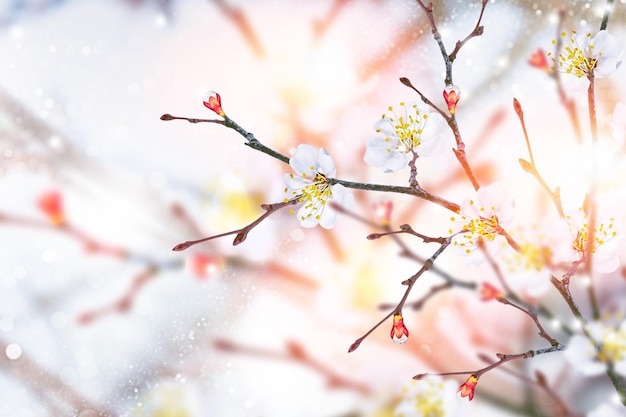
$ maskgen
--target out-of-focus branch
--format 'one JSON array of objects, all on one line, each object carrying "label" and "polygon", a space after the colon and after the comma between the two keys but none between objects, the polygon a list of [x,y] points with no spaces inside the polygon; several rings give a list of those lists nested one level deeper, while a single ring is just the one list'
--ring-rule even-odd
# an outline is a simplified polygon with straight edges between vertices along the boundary
[{"label": "out-of-focus branch", "polygon": [[240,32],[246,42],[258,58],[265,58],[265,51],[261,43],[259,38],[248,19],[242,10],[228,4],[223,0],[209,0],[216,5],[219,9],[235,26]]},{"label": "out-of-focus branch", "polygon": [[286,341],[286,352],[277,352],[272,350],[253,347],[239,344],[223,339],[215,339],[212,344],[219,350],[227,353],[248,355],[253,357],[276,360],[285,360],[294,362],[304,366],[314,371],[326,379],[328,387],[332,388],[341,389],[353,390],[363,394],[370,394],[370,388],[363,384],[351,380],[340,375],[331,368],[324,365],[312,357],[300,343],[290,340]]},{"label": "out-of-focus branch", "polygon": [[[29,356],[27,352],[23,352],[17,359],[9,359],[5,354],[0,354],[0,367],[4,372],[20,382],[39,397],[50,397],[58,402],[64,403],[72,409],[71,414],[77,415],[84,410],[89,410],[102,417],[113,417],[114,413],[108,410],[102,405],[96,404],[66,384],[55,374],[42,367],[38,364]],[[0,352],[5,352],[9,345],[4,340],[0,340]],[[52,405],[55,401],[50,402]]]}]

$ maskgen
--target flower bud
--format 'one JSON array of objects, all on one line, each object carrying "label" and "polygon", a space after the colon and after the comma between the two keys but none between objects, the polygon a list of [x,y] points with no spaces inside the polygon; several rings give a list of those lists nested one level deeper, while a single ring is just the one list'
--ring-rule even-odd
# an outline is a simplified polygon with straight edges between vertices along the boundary
[{"label": "flower bud", "polygon": [[204,106],[208,108],[220,116],[225,116],[225,113],[222,108],[220,95],[214,91],[208,91],[203,98],[203,102]]},{"label": "flower bud", "polygon": [[531,55],[528,60],[528,64],[534,67],[547,72],[550,70],[550,64],[548,60],[547,56],[543,49],[539,48],[533,53]]},{"label": "flower bud", "polygon": [[480,296],[482,301],[489,301],[495,299],[500,296],[503,296],[503,293],[499,289],[492,285],[486,282],[483,282],[480,291]]},{"label": "flower bud", "polygon": [[53,190],[55,191],[50,191],[43,194],[38,198],[37,203],[38,208],[45,214],[51,224],[55,226],[61,226],[65,221],[65,215],[63,207],[62,195],[59,191]]},{"label": "flower bud", "polygon": [[458,388],[457,392],[459,392],[462,398],[463,397],[467,397],[470,401],[473,399],[475,386],[477,385],[478,379],[476,376],[472,375]]},{"label": "flower bud", "polygon": [[447,104],[449,110],[451,114],[455,114],[455,109],[457,104],[460,99],[460,90],[457,86],[453,85],[447,85],[443,92],[443,96]]},{"label": "flower bud", "polygon": [[390,335],[393,341],[398,344],[404,344],[408,339],[409,334],[408,330],[404,324],[402,315],[396,313],[393,317],[393,324],[392,329]]}]

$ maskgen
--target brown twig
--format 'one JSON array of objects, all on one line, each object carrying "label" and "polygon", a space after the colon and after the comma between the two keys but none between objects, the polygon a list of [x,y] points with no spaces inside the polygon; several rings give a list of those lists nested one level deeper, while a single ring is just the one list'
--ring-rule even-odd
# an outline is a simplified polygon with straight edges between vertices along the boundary
[{"label": "brown twig", "polygon": [[284,202],[270,204],[264,204],[261,206],[265,211],[265,213],[248,225],[242,228],[216,235],[211,236],[196,240],[183,242],[177,245],[173,248],[173,251],[181,251],[187,249],[192,246],[200,243],[226,236],[236,234],[233,245],[237,245],[245,241],[249,232],[255,227],[272,214],[281,209],[288,206],[297,204],[299,201],[298,197]]}]

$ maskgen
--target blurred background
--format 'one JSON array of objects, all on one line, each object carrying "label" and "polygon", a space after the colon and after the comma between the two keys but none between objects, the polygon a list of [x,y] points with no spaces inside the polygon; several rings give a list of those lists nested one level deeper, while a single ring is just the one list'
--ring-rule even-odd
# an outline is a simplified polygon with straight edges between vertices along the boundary
[{"label": "blurred background", "polygon": [[[411,336],[405,346],[389,340],[390,321],[373,332],[354,353],[346,353],[351,344],[384,317],[405,291],[401,283],[421,266],[399,255],[401,249],[392,239],[366,240],[376,229],[344,214],[333,230],[301,228],[293,215],[278,212],[252,231],[244,243],[233,248],[232,235],[178,252],[171,250],[177,243],[238,229],[261,215],[260,203],[282,202],[286,165],[243,145],[243,137],[219,125],[159,120],[161,114],[203,118],[215,116],[201,104],[206,90],[219,91],[226,113],[265,144],[289,156],[301,142],[325,148],[334,156],[338,178],[353,181],[407,185],[407,171],[387,175],[363,164],[364,143],[375,134],[371,127],[389,107],[418,98],[397,79],[405,77],[441,107],[444,64],[422,10],[414,0],[284,0],[3,0],[0,11],[0,416],[195,416],[306,417],[390,416],[416,373],[474,370],[484,366],[477,354],[514,353],[545,347],[529,317],[497,303],[482,303],[476,291],[459,288],[437,294],[420,308],[403,314]],[[517,203],[517,227],[540,223],[551,204],[533,178],[518,168],[517,158],[528,156],[512,103],[514,96],[522,103],[539,165],[549,184],[560,185],[566,206],[577,209],[582,203],[580,143],[559,98],[554,79],[526,62],[539,47],[549,51],[560,30],[598,31],[605,1],[501,1],[490,1],[483,16],[484,35],[466,43],[454,64],[454,81],[463,94],[456,112],[470,162],[482,183],[503,182]],[[535,390],[519,378],[541,368],[557,395],[582,416],[609,398],[611,389],[605,377],[582,381],[557,353],[491,372],[482,378],[465,416],[550,416],[558,401]],[[407,196],[355,192],[357,215],[376,220],[376,204],[393,201],[392,227],[409,222],[415,230],[438,237],[447,233],[450,214],[440,207]],[[418,161],[419,181],[424,188],[459,204],[472,190],[451,151]],[[448,51],[474,28],[480,11],[480,1],[435,1],[435,17]],[[610,138],[613,108],[624,96],[626,74],[623,68],[597,83],[600,132]],[[459,254],[446,253],[437,261],[440,269],[468,283],[494,276],[485,265],[469,265]],[[618,310],[625,293],[620,271],[598,281],[601,304]],[[609,203],[619,208],[624,202],[622,157],[613,153]],[[587,135],[585,85],[563,82],[579,111],[583,136]],[[624,39],[626,1],[617,0],[608,30]],[[442,280],[430,271],[409,298],[416,301]],[[554,290],[541,299],[566,321],[572,319]],[[402,240],[425,259],[437,249],[416,239]]]}]

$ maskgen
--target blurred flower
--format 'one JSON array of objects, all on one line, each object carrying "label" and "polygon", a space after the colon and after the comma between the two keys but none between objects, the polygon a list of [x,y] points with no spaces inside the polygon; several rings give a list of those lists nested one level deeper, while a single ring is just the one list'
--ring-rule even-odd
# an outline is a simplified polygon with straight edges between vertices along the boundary
[{"label": "blurred flower", "polygon": [[383,226],[388,226],[390,223],[393,206],[393,202],[389,200],[387,201],[382,201],[375,203],[374,207],[374,211],[375,217],[378,223]]},{"label": "blurred flower", "polygon": [[203,102],[204,106],[208,108],[220,116],[225,116],[225,113],[222,108],[220,95],[214,91],[208,91],[203,98]]},{"label": "blurred flower", "polygon": [[544,71],[550,71],[550,65],[548,60],[548,56],[543,49],[539,48],[534,52],[531,55],[528,60],[528,64],[534,67]]},{"label": "blurred flower", "polygon": [[52,190],[45,193],[40,196],[37,201],[37,206],[47,217],[50,223],[55,226],[61,226],[65,221],[65,216],[62,196],[60,192],[56,190]]},{"label": "blurred flower", "polygon": [[394,314],[393,319],[393,323],[391,332],[390,336],[395,343],[400,344],[404,344],[408,340],[409,332],[403,322],[403,316],[400,314]]},{"label": "blurred flower", "polygon": [[460,208],[460,217],[452,216],[451,220],[457,227],[449,230],[450,234],[457,233],[453,238],[453,246],[461,248],[468,254],[476,249],[480,241],[490,242],[494,240],[496,236],[502,232],[502,228],[511,222],[514,214],[514,203],[500,183],[494,183],[478,190],[474,198],[466,199]]},{"label": "blurred flower", "polygon": [[[615,223],[615,219],[613,217],[606,219],[602,219],[594,230],[591,250],[593,254],[593,269],[598,272],[603,273],[610,273],[616,270],[619,265],[619,258],[612,252],[619,247],[616,244],[618,232]],[[569,225],[569,232],[571,236],[569,240],[565,238],[563,242],[568,246],[558,251],[560,260],[567,262],[572,262],[577,261],[583,258],[589,249],[589,241],[590,235],[587,215],[582,208],[567,215],[566,220]]]},{"label": "blurred flower", "polygon": [[333,159],[325,149],[318,149],[308,144],[300,144],[289,161],[290,165],[298,175],[285,174],[286,187],[285,192],[289,192],[294,196],[298,196],[298,201],[304,203],[298,211],[297,216],[300,223],[303,227],[313,227],[319,224],[324,228],[329,229],[334,226],[336,219],[336,211],[326,203],[331,199],[337,203],[349,209],[354,206],[354,199],[344,186],[337,184],[331,185],[329,179],[335,176],[335,165]]},{"label": "blurred flower", "polygon": [[458,388],[457,392],[459,392],[461,397],[467,397],[470,401],[473,399],[474,395],[475,386],[477,385],[478,379],[478,378],[473,375],[472,375]]},{"label": "blurred flower", "polygon": [[626,376],[626,322],[622,321],[619,326],[614,326],[599,322],[593,322],[588,324],[587,329],[591,337],[600,345],[598,349],[591,340],[582,334],[577,334],[572,337],[565,352],[565,358],[583,374],[589,376],[599,375],[605,372],[609,364],[613,364],[613,369],[622,376]]},{"label": "blurred flower", "polygon": [[202,253],[190,253],[186,259],[186,268],[193,276],[199,279],[207,278],[220,269],[222,262],[220,258]]},{"label": "blurred flower", "polygon": [[481,300],[484,301],[489,301],[504,295],[502,291],[489,283],[483,282],[481,286],[480,292]]},{"label": "blurred flower", "polygon": [[444,88],[443,95],[449,110],[451,114],[455,114],[455,109],[457,104],[460,99],[460,91],[458,87],[454,85],[449,85]]},{"label": "blurred flower", "polygon": [[410,387],[404,389],[401,401],[399,402],[394,411],[394,416],[399,417],[461,417],[466,415],[467,403],[459,400],[456,394],[456,383],[452,380],[443,380],[438,376],[429,376],[418,381],[412,379]]},{"label": "blurred flower", "polygon": [[442,123],[441,117],[434,113],[422,112],[415,103],[411,103],[407,106],[402,101],[400,105],[404,110],[404,115],[397,116],[390,105],[389,109],[391,116],[384,115],[374,126],[375,132],[382,133],[385,137],[377,136],[367,141],[364,161],[369,165],[383,168],[385,172],[394,172],[404,168],[415,155],[426,156],[436,153],[441,147],[442,142],[439,127]]},{"label": "blurred flower", "polygon": [[[569,41],[565,41],[566,44],[563,49],[558,58],[558,67],[556,58],[551,57],[553,64],[551,69],[575,75],[580,78],[592,74],[598,77],[603,77],[608,75],[614,71],[620,66],[622,59],[622,44],[620,39],[605,30],[601,30],[593,38],[590,33],[576,36],[576,32],[572,32]],[[561,36],[565,39],[567,34],[562,31]],[[553,45],[557,42],[553,40]]]}]

